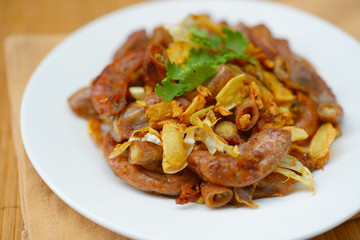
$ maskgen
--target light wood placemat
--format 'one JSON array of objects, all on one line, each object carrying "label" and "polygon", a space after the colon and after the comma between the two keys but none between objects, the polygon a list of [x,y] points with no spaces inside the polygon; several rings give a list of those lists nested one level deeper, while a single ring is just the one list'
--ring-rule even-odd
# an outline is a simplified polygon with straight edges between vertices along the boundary
[{"label": "light wood placemat", "polygon": [[[19,124],[20,105],[23,92],[27,82],[32,72],[39,62],[51,48],[61,41],[65,36],[64,34],[52,35],[48,34],[46,35],[16,35],[8,37],[5,43],[5,53],[6,57],[8,81],[7,80],[13,121],[12,128],[14,145],[18,161],[21,204],[21,208],[25,226],[23,233],[23,239],[106,239],[129,239],[105,229],[82,216],[68,206],[52,192],[40,178],[31,164],[26,154],[22,145]],[[333,239],[360,239],[359,231],[355,224],[342,236],[348,236],[344,238],[340,236]],[[329,239],[320,236],[315,239]],[[353,219],[360,216],[358,213]]]},{"label": "light wood placemat", "polygon": [[21,207],[25,228],[23,232],[23,239],[37,240],[46,239],[64,239],[62,240],[83,239],[126,240],[127,238],[105,229],[82,216],[67,205],[51,191],[39,176],[31,164],[27,156],[23,147],[19,128],[20,110],[20,106],[22,95],[29,77],[36,66],[39,62],[51,48],[63,39],[65,35],[17,35],[7,38],[5,44],[5,51],[7,67],[8,87],[11,105],[13,125],[12,123],[13,140],[18,161],[19,178]]}]

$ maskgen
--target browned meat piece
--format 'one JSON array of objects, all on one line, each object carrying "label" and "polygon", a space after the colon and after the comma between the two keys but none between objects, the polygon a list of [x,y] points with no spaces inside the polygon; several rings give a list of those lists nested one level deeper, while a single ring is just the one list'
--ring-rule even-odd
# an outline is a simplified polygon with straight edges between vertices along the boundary
[{"label": "browned meat piece", "polygon": [[112,129],[111,133],[114,139],[119,142],[125,139],[129,139],[134,131],[146,127],[150,121],[145,117],[145,113],[148,108],[153,105],[160,102],[162,100],[154,93],[144,98],[144,101],[147,107],[141,107],[135,102],[128,104],[123,112],[118,115],[113,121]]},{"label": "browned meat piece", "polygon": [[214,100],[216,96],[220,91],[226,84],[226,83],[234,77],[235,77],[236,73],[231,69],[225,65],[219,65],[217,68],[218,73],[211,79],[207,82],[206,81],[205,85],[209,90],[211,94],[211,95],[206,98],[207,102]]},{"label": "browned meat piece", "polygon": [[179,105],[179,106],[183,108],[183,112],[184,111],[190,106],[191,102],[191,101],[184,97],[175,97],[174,99]]},{"label": "browned meat piece", "polygon": [[233,196],[233,191],[231,188],[223,186],[216,185],[206,182],[202,182],[201,186],[200,187],[201,191],[201,195],[204,200],[205,204],[209,207],[213,208],[217,208],[221,207],[225,205],[230,201],[232,200]]},{"label": "browned meat piece", "polygon": [[97,118],[98,114],[95,110],[92,103],[91,96],[91,90],[90,86],[85,88],[81,89],[72,95],[68,100],[68,102],[73,112],[77,114],[79,116],[87,119],[92,118]]},{"label": "browned meat piece", "polygon": [[154,89],[157,83],[160,83],[162,79],[166,78],[166,72],[165,63],[168,59],[167,54],[165,48],[160,45],[158,45],[150,44],[146,50],[144,59],[143,64],[143,68],[144,76],[143,81],[144,85],[148,85]]},{"label": "browned meat piece", "polygon": [[238,132],[238,130],[236,126],[233,122],[229,121],[223,121],[216,125],[214,130],[216,134],[217,134],[225,140],[230,144],[237,145],[243,143],[245,143],[244,142],[243,138],[242,140]]},{"label": "browned meat piece", "polygon": [[107,134],[104,139],[103,148],[104,155],[115,175],[119,177],[134,187],[146,192],[156,193],[173,196],[178,196],[181,192],[182,186],[187,185],[195,186],[199,181],[198,177],[192,172],[186,169],[182,170],[182,171],[175,174],[164,174],[148,170],[140,166],[131,164],[127,160],[127,156],[120,155],[112,159],[108,158],[117,144],[112,138],[110,134]]},{"label": "browned meat piece", "polygon": [[317,112],[317,106],[316,102],[309,97],[306,96],[306,95],[299,91],[297,94],[297,98],[299,105],[298,116],[296,120],[295,125],[297,127],[302,128],[307,132],[309,136],[308,139],[309,139],[313,136],[316,131],[318,127],[319,123]]},{"label": "browned meat piece", "polygon": [[289,73],[289,79],[280,79],[285,81],[293,88],[304,91],[317,101],[318,107],[318,114],[321,121],[329,122],[338,122],[341,118],[343,114],[342,108],[337,103],[335,96],[331,90],[309,62],[291,52],[287,41],[285,40],[273,38],[270,31],[263,25],[259,25],[249,28],[242,25],[241,27],[243,31],[245,31],[250,40],[258,47],[262,49],[269,59],[275,59],[275,57],[279,56],[285,60],[287,64],[286,69],[283,71]]},{"label": "browned meat piece", "polygon": [[253,195],[253,199],[263,198],[270,197],[279,196],[283,196],[290,192],[292,188],[296,182],[296,180],[292,179],[289,178],[281,174],[277,173],[272,173],[260,181],[258,183],[256,186],[255,191]]},{"label": "browned meat piece", "polygon": [[128,104],[124,111],[120,114],[114,118],[112,126],[111,133],[113,137],[116,141],[120,142],[125,139],[129,139],[134,131],[145,127],[148,125],[148,120],[145,116],[146,108],[144,107],[140,107],[137,103],[133,102],[133,103]]},{"label": "browned meat piece", "polygon": [[311,171],[315,170],[316,168],[315,162],[312,159],[308,153],[303,153],[298,150],[299,149],[294,148],[290,151],[289,155],[290,155],[296,158],[307,168]]},{"label": "browned meat piece", "polygon": [[272,36],[271,32],[270,31],[265,25],[261,24],[260,24],[245,30],[251,42],[253,42],[257,47],[261,48],[269,59],[273,60],[278,53],[278,51],[276,47],[276,41]]},{"label": "browned meat piece", "polygon": [[234,199],[240,204],[245,204],[250,207],[257,208],[258,206],[253,201],[253,197],[252,197],[256,187],[257,183],[244,187],[240,188],[234,188]]},{"label": "browned meat piece", "polygon": [[159,162],[153,162],[145,165],[141,165],[143,168],[153,171],[163,174],[162,161],[157,161]]},{"label": "browned meat piece", "polygon": [[150,42],[151,44],[160,45],[165,48],[167,48],[169,44],[173,41],[172,37],[167,30],[162,27],[158,27],[154,29],[153,37],[150,40]]},{"label": "browned meat piece", "polygon": [[327,85],[323,79],[319,76],[313,66],[303,58],[297,57],[294,63],[291,67],[291,83],[292,87],[302,90],[309,94],[310,97],[316,99],[318,106],[317,110],[320,120],[326,122],[338,122],[341,118],[343,116],[343,112],[341,106],[337,104],[336,98],[332,91]]},{"label": "browned meat piece", "polygon": [[283,39],[275,39],[275,44],[277,49],[278,55],[279,56],[288,63],[288,67],[292,65],[295,59],[294,60],[294,55],[291,50],[289,46],[289,44],[287,40]]},{"label": "browned meat piece", "polygon": [[194,190],[192,185],[188,184],[187,184],[183,186],[182,185],[182,190],[180,196],[176,199],[176,203],[179,204],[186,204],[190,202],[196,201],[199,199],[200,195],[200,189],[198,185],[197,184],[195,190]]},{"label": "browned meat piece", "polygon": [[235,116],[235,123],[237,127],[240,131],[247,131],[254,127],[258,120],[260,115],[260,112],[258,107],[255,102],[255,98],[248,97],[248,98],[244,100],[244,102],[236,107]]},{"label": "browned meat piece", "polygon": [[162,146],[160,146],[150,142],[149,142],[136,141],[132,142],[129,148],[129,162],[133,164],[143,165],[147,165],[156,162],[161,162],[162,158],[163,151]]},{"label": "browned meat piece", "polygon": [[132,73],[138,69],[142,65],[144,53],[142,52],[131,52],[124,57],[120,59],[116,60],[106,67],[101,74],[97,77],[92,86],[92,91],[91,96],[94,107],[97,112],[106,116],[113,116],[122,111],[126,104],[127,103],[126,98],[128,84],[131,78]]},{"label": "browned meat piece", "polygon": [[239,146],[241,154],[237,157],[233,157],[225,153],[216,153],[213,155],[206,151],[200,150],[196,150],[191,153],[188,158],[188,167],[199,175],[203,179],[211,183],[225,186],[240,187],[244,187],[259,181],[268,175],[277,167],[278,167],[288,152],[290,144],[291,133],[282,129],[267,129],[253,135],[246,143]]},{"label": "browned meat piece", "polygon": [[141,50],[139,51],[144,51],[146,47],[148,42],[148,38],[145,30],[141,30],[131,34],[123,45],[119,48],[114,56],[114,60],[119,59],[123,57],[130,52],[135,50],[136,51]]}]

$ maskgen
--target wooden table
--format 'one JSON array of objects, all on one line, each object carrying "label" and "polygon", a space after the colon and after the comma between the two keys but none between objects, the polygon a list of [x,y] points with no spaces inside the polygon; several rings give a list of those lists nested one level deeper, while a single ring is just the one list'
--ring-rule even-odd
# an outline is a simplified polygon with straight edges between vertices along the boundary
[{"label": "wooden table", "polygon": [[[2,43],[6,36],[15,33],[67,33],[73,31],[88,22],[108,12],[141,1],[139,0],[109,0],[105,1],[89,0],[78,1],[68,0],[0,0],[0,42]],[[23,223],[20,210],[19,201],[18,179],[15,155],[10,127],[11,123],[9,100],[7,89],[4,61],[3,47],[1,45],[0,50],[0,150],[0,239],[21,239],[21,231],[23,228]],[[350,34],[358,40],[360,40],[360,0],[277,0],[280,2],[302,9],[319,16],[331,22]],[[315,238],[316,240],[325,239],[339,240],[348,239],[360,239],[360,219],[351,220]]]}]

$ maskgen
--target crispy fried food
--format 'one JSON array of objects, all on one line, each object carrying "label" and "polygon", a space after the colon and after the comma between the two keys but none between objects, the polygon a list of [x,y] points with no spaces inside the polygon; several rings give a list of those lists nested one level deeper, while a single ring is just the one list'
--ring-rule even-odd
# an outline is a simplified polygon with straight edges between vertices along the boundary
[{"label": "crispy fried food", "polygon": [[255,102],[255,98],[246,98],[242,103],[236,107],[235,116],[235,123],[237,127],[240,131],[247,131],[254,127],[258,120],[260,115],[260,112],[258,107]]},{"label": "crispy fried food", "polygon": [[134,87],[129,87],[129,92],[132,97],[137,100],[139,100],[143,99],[146,95],[145,88],[140,86],[132,86]]},{"label": "crispy fried food", "polygon": [[234,145],[238,145],[245,142],[243,141],[245,140],[241,139],[236,126],[233,122],[229,121],[223,121],[216,125],[214,130],[216,134],[223,138],[223,139],[229,143]]},{"label": "crispy fried food", "polygon": [[148,39],[145,30],[141,30],[131,34],[123,45],[119,48],[114,56],[114,60],[119,59],[123,57],[127,54],[134,51],[140,51],[145,49],[147,45]]},{"label": "crispy fried food", "polygon": [[93,118],[97,118],[99,114],[95,111],[91,98],[91,89],[90,87],[86,87],[79,90],[71,96],[68,100],[68,102],[73,112],[79,116],[88,119]]},{"label": "crispy fried food", "polygon": [[336,130],[332,125],[331,123],[326,123],[322,125],[321,125],[318,130],[317,130],[310,143],[310,155],[313,160],[317,163],[317,161],[325,157],[328,153],[330,149],[330,147],[335,138],[336,134]]},{"label": "crispy fried food", "polygon": [[183,112],[183,110],[180,106],[177,101],[173,100],[171,101],[161,102],[153,105],[151,106],[146,110],[145,117],[155,121],[162,121],[167,119],[179,117]]},{"label": "crispy fried food", "polygon": [[[210,154],[214,154],[216,151],[221,152],[225,152],[230,155],[234,157],[238,156],[240,152],[238,147],[229,145],[228,143],[213,131],[212,127],[216,124],[217,120],[214,116],[214,112],[211,109],[214,107],[212,106],[201,110],[193,114],[190,119],[191,124],[196,127],[196,135],[195,140],[201,142],[205,145],[207,149]],[[200,120],[200,116],[206,113],[206,116],[204,120]]]},{"label": "crispy fried food", "polygon": [[201,191],[201,195],[206,205],[211,208],[217,208],[221,207],[225,205],[232,200],[233,196],[233,192],[231,188],[223,186],[217,185],[212,184],[207,182],[202,182],[200,187]]},{"label": "crispy fried food", "polygon": [[281,174],[273,172],[266,177],[260,181],[258,183],[256,186],[255,191],[253,195],[253,199],[257,199],[262,198],[278,196],[283,196],[290,192],[297,180],[291,179]]},{"label": "crispy fried food", "polygon": [[157,145],[151,142],[141,141],[136,141],[132,142],[129,148],[129,162],[132,164],[136,164],[144,166],[148,165],[155,162],[161,162],[162,158],[163,150],[162,146]]},{"label": "crispy fried food", "polygon": [[100,146],[102,146],[101,145],[103,141],[101,125],[101,120],[93,118],[91,118],[89,119],[88,128],[90,135],[94,141],[94,142]]},{"label": "crispy fried food", "polygon": [[330,122],[338,122],[343,115],[342,107],[338,104],[335,96],[331,90],[309,62],[291,52],[291,51],[286,40],[274,38],[269,30],[263,25],[258,25],[250,28],[243,26],[243,30],[248,35],[250,39],[257,47],[261,48],[268,58],[272,60],[279,56],[286,62],[286,64],[284,72],[287,72],[290,77],[281,79],[285,81],[293,88],[304,91],[311,97],[315,99],[318,105],[317,112],[321,121]]},{"label": "crispy fried food", "polygon": [[274,170],[274,172],[280,173],[292,179],[299,181],[313,191],[313,194],[317,193],[316,192],[314,181],[313,177],[311,173],[299,160],[294,157],[290,155],[287,155],[283,160],[279,166],[279,167]]},{"label": "crispy fried food", "polygon": [[292,126],[286,126],[281,128],[291,132],[291,140],[292,142],[304,140],[308,138],[308,134],[307,133],[304,129]]},{"label": "crispy fried food", "polygon": [[244,87],[246,79],[244,74],[236,76],[226,83],[226,84],[216,96],[215,98],[216,100],[215,111],[217,111],[223,115],[224,116],[233,114],[229,111],[232,109],[243,102],[245,97],[247,93],[244,91]]},{"label": "crispy fried food", "polygon": [[242,204],[242,203],[245,204],[250,207],[256,208],[260,207],[258,205],[253,202],[253,195],[255,190],[258,183],[256,183],[245,187],[239,188],[234,188],[234,197],[237,203]]},{"label": "crispy fried food", "polygon": [[183,64],[188,56],[189,51],[191,48],[190,44],[186,42],[172,42],[170,45],[170,47],[166,49],[166,51],[170,61],[175,63],[178,65],[179,65]]},{"label": "crispy fried food", "polygon": [[338,104],[335,96],[331,90],[327,85],[323,79],[319,76],[313,66],[303,58],[297,57],[292,67],[292,75],[291,82],[293,86],[303,90],[308,93],[310,97],[316,99],[318,106],[317,110],[320,120],[326,122],[338,122],[343,115],[343,111],[340,105]]},{"label": "crispy fried food", "polygon": [[166,173],[175,173],[180,171],[187,166],[186,157],[186,153],[184,143],[184,127],[180,124],[174,120],[167,120],[164,124],[163,129],[161,135],[163,142],[163,171]]},{"label": "crispy fried food", "polygon": [[198,94],[194,97],[190,105],[189,105],[184,113],[181,114],[181,122],[188,124],[189,124],[191,115],[197,111],[203,109],[206,103],[206,97],[210,95],[211,94],[209,90],[207,88],[200,85],[197,89]]},{"label": "crispy fried food", "polygon": [[147,47],[143,61],[143,69],[144,73],[143,80],[144,85],[147,85],[151,87],[151,88],[155,88],[156,84],[162,82],[160,81],[166,77],[166,74],[165,63],[168,59],[164,46],[152,44]]},{"label": "crispy fried food", "polygon": [[172,37],[169,33],[165,28],[161,26],[154,29],[153,35],[149,42],[150,42],[150,44],[160,45],[165,48],[167,48],[172,41],[173,41]]},{"label": "crispy fried food", "polygon": [[145,127],[149,125],[149,120],[145,117],[145,113],[148,107],[160,102],[161,100],[156,94],[152,94],[145,97],[144,101],[146,105],[146,107],[139,106],[136,102],[129,103],[124,110],[124,111],[115,117],[112,124],[112,129],[111,133],[113,137],[116,141],[120,142],[124,139],[129,139],[134,131]]},{"label": "crispy fried food", "polygon": [[296,99],[295,95],[293,95],[291,91],[287,88],[277,79],[273,73],[267,71],[263,71],[263,77],[264,83],[268,89],[270,89],[273,93],[276,101],[279,102],[290,102]]},{"label": "crispy fried food", "polygon": [[109,157],[113,150],[117,144],[117,142],[113,140],[110,134],[107,134],[104,139],[103,148],[104,155],[115,175],[121,178],[128,183],[133,186],[143,191],[148,192],[163,194],[173,196],[178,196],[181,192],[182,186],[188,184],[194,187],[199,181],[198,177],[193,173],[186,169],[182,171],[175,174],[162,174],[157,172],[151,171],[140,166],[129,163],[127,156],[121,155],[111,159]]},{"label": "crispy fried food", "polygon": [[[343,112],[331,90],[309,62],[293,53],[287,40],[275,38],[265,24],[249,27],[242,23],[232,27],[225,22],[213,23],[208,15],[190,15],[179,25],[166,25],[154,29],[152,36],[147,36],[145,30],[135,31],[117,51],[111,64],[107,66],[88,88],[81,89],[67,100],[74,113],[89,120],[89,132],[94,141],[103,149],[104,155],[115,175],[142,191],[173,196],[177,196],[176,203],[181,204],[192,202],[204,203],[212,209],[232,204],[259,207],[252,199],[284,195],[290,192],[296,181],[301,182],[315,193],[315,184],[311,171],[324,167],[329,159],[330,147],[335,138],[341,136],[340,120]],[[110,128],[109,133],[103,137],[103,132]]]},{"label": "crispy fried food", "polygon": [[189,184],[187,184],[182,186],[182,190],[180,196],[176,199],[176,203],[179,204],[186,204],[190,202],[197,201],[200,197],[200,189],[198,185],[196,185],[196,189],[195,190],[192,188],[194,187]]},{"label": "crispy fried food", "polygon": [[295,126],[299,128],[301,128],[305,130],[309,136],[309,138],[313,136],[316,131],[318,127],[319,123],[317,112],[317,105],[315,101],[308,97],[306,95],[299,91],[297,95],[297,99],[299,104],[298,116],[294,125]]},{"label": "crispy fried food", "polygon": [[236,74],[234,70],[225,65],[219,65],[217,68],[218,73],[204,85],[207,87],[211,94],[207,97],[207,101],[211,102],[210,101],[214,100],[217,95],[221,90],[227,83],[230,80],[236,76]]},{"label": "crispy fried food", "polygon": [[131,52],[122,58],[114,60],[111,64],[107,66],[101,74],[95,80],[92,85],[91,94],[93,105],[96,111],[100,114],[107,116],[112,116],[117,114],[122,111],[125,107],[127,102],[126,97],[128,84],[131,79],[131,74],[141,67],[143,59],[144,53],[143,51],[137,51],[135,52]]},{"label": "crispy fried food", "polygon": [[290,155],[296,158],[307,168],[311,171],[315,170],[317,168],[314,161],[313,160],[310,156],[309,154],[309,150],[306,148],[293,144],[292,143],[291,148],[289,155]]},{"label": "crispy fried food", "polygon": [[225,186],[238,187],[244,187],[259,181],[272,172],[275,168],[279,166],[281,162],[286,155],[289,149],[291,135],[288,131],[280,129],[266,129],[250,138],[250,140],[240,146],[240,150],[241,154],[236,158],[224,153],[217,153],[213,155],[207,151],[201,150],[196,150],[191,153],[188,159],[189,168],[194,171],[203,179],[211,183]]}]

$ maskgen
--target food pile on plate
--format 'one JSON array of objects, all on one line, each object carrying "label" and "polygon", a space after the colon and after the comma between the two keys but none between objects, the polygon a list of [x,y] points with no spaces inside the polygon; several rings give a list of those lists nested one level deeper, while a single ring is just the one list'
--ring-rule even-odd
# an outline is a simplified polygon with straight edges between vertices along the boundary
[{"label": "food pile on plate", "polygon": [[142,191],[175,197],[178,204],[197,202],[215,208],[229,205],[257,207],[252,199],[287,195],[298,180],[315,193],[315,186],[311,172],[324,166],[328,162],[330,146],[336,137],[341,135],[339,123],[343,113],[333,93],[309,62],[292,52],[286,40],[275,38],[265,25],[249,27],[242,23],[232,26],[224,22],[214,22],[206,15],[189,15],[180,24],[157,27],[149,37],[144,30],[134,32],[116,52],[112,62],[91,82],[90,86],[77,91],[68,101],[73,111],[80,116],[88,119],[90,135],[102,149],[106,159],[115,175]]}]

